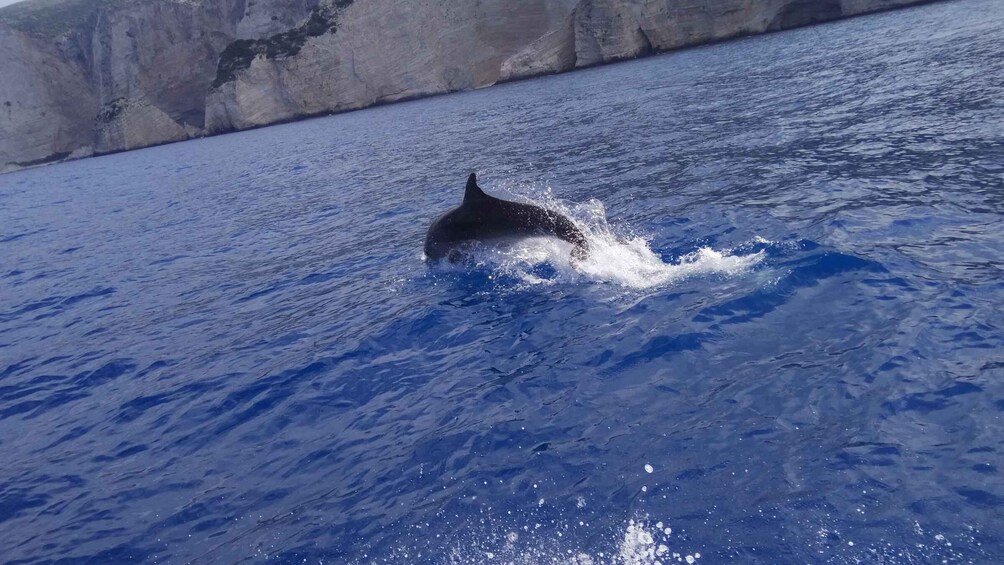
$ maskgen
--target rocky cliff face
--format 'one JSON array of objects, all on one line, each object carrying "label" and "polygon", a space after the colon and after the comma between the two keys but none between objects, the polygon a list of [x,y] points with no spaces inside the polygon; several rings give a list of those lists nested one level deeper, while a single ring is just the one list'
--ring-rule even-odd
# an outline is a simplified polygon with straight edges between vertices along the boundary
[{"label": "rocky cliff face", "polygon": [[325,23],[314,26],[324,32],[304,28],[302,43],[292,55],[284,56],[280,47],[256,46],[260,54],[228,73],[225,80],[218,82],[208,98],[206,127],[212,132],[240,129],[313,114],[361,107],[418,96],[468,89],[493,84],[499,80],[501,64],[519,48],[532,42],[564,19],[575,3],[571,0],[498,0],[474,2],[467,0],[344,0],[327,6],[317,17]]},{"label": "rocky cliff face", "polygon": [[99,0],[32,0],[0,10],[0,153],[0,170],[138,147],[419,96],[488,86],[497,82],[569,70],[737,36],[778,30],[917,3],[923,0],[480,0]]},{"label": "rocky cliff face", "polygon": [[91,130],[97,103],[80,66],[68,58],[57,46],[4,26],[0,25],[0,123],[0,167],[28,166],[51,160],[67,158],[75,151],[86,153],[85,145],[81,143],[81,135]]},{"label": "rocky cliff face", "polygon": [[618,60],[633,58],[656,51],[664,51],[746,35],[793,28],[865,13],[920,3],[916,0],[707,0],[684,2],[669,0],[581,0],[574,9],[558,26],[505,61],[502,66],[501,79],[508,80],[570,70]]},{"label": "rocky cliff face", "polygon": [[300,23],[317,1],[249,0],[152,0],[134,3],[115,0],[32,0],[0,10],[0,110],[0,171],[80,156],[137,148],[205,134],[205,104],[222,51],[241,36],[268,34]]}]

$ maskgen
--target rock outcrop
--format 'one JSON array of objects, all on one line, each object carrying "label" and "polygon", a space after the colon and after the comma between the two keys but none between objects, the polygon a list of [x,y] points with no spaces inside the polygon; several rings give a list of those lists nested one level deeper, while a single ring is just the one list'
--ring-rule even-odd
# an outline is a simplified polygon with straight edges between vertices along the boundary
[{"label": "rock outcrop", "polygon": [[[206,127],[211,132],[241,129],[323,112],[358,108],[380,103],[489,85],[499,81],[502,62],[513,55],[517,48],[530,43],[561,22],[575,3],[571,0],[498,0],[482,2],[430,0],[342,0],[315,12],[313,19],[324,23],[306,23],[296,37],[303,38],[294,55],[284,56],[282,42],[290,40],[277,36],[255,46],[258,54],[238,71],[227,70],[227,80],[218,82],[208,98]],[[224,58],[220,68],[230,63]]]},{"label": "rock outcrop", "polygon": [[0,24],[0,109],[0,167],[14,168],[34,165],[67,158],[75,151],[86,146],[82,142],[94,128],[93,117],[97,110],[97,101],[81,66],[68,59],[57,46]]},{"label": "rock outcrop", "polygon": [[0,171],[94,154],[124,150],[415,97],[481,87],[499,82],[570,70],[733,37],[778,30],[927,1],[921,0],[509,0],[148,0],[29,0],[0,10],[0,146]]},{"label": "rock outcrop", "polygon": [[98,153],[113,152],[181,140],[205,134],[205,104],[222,51],[243,34],[268,33],[303,20],[316,3],[309,0],[264,2],[262,7],[250,0],[156,0],[126,3],[119,0],[29,0],[0,10],[0,108],[0,171]]},{"label": "rock outcrop", "polygon": [[501,80],[510,80],[570,70],[623,59],[741,36],[793,28],[861,14],[920,3],[916,0],[708,0],[684,2],[669,0],[581,0],[562,23],[503,63]]}]

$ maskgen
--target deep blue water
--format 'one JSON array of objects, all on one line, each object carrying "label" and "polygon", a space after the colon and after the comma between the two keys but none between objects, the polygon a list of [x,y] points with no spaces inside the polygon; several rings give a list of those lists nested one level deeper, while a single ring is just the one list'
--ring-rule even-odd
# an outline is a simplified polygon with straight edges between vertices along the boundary
[{"label": "deep blue water", "polygon": [[[998,0],[942,3],[478,91],[4,175],[0,182],[0,561],[11,563],[235,563],[671,563],[979,563],[1004,563],[1004,11]],[[595,253],[586,263],[570,266],[560,245],[541,241],[485,251],[460,269],[428,266],[420,255],[425,229],[435,216],[460,201],[466,175],[474,169],[488,192],[532,199],[566,210],[589,231]]]}]

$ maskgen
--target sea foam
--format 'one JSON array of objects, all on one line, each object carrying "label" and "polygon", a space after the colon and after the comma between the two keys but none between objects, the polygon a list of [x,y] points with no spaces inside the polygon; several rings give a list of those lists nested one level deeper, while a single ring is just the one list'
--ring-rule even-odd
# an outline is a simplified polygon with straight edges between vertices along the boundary
[{"label": "sea foam", "polygon": [[555,238],[539,237],[495,241],[468,247],[463,264],[445,268],[486,270],[496,276],[515,280],[526,285],[541,285],[567,283],[587,283],[610,284],[633,289],[647,289],[665,286],[689,277],[713,275],[732,276],[746,272],[764,259],[764,250],[744,253],[734,249],[716,249],[704,246],[678,257],[664,258],[651,247],[651,238],[622,229],[615,229],[608,222],[604,205],[596,198],[580,204],[569,204],[546,193],[541,199],[523,199],[563,214],[573,220],[587,238],[590,252],[585,259],[579,260],[571,256],[572,244]]}]

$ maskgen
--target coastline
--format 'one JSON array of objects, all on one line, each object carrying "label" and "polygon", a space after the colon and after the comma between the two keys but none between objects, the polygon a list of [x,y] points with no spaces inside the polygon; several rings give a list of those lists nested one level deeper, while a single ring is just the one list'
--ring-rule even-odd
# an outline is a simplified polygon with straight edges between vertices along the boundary
[{"label": "coastline", "polygon": [[358,106],[296,115],[261,124],[240,128],[228,128],[210,132],[206,131],[179,139],[170,139],[134,147],[105,151],[87,151],[61,152],[27,162],[17,162],[0,165],[0,175],[18,172],[83,159],[117,154],[135,150],[151,148],[216,136],[327,117],[394,104],[403,103],[479,90],[507,84],[594,69],[599,67],[708,47],[764,35],[781,33],[811,27],[826,25],[884,13],[923,7],[931,4],[947,2],[949,0],[920,0],[904,6],[891,6],[867,12],[848,15],[825,21],[760,32],[740,32],[712,40],[683,45],[668,49],[654,49],[635,55],[602,61],[565,70],[543,72],[499,80],[478,87],[435,92],[409,94],[398,98],[382,100]]}]

